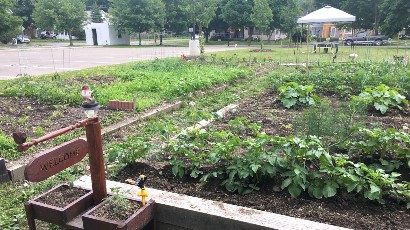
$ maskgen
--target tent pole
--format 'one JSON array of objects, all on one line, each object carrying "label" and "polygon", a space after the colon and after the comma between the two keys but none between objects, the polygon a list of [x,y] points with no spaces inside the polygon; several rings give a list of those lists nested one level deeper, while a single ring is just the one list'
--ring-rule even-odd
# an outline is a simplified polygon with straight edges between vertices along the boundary
[{"label": "tent pole", "polygon": [[309,30],[310,26],[311,25],[307,24],[307,59],[306,66],[306,70],[309,76]]}]

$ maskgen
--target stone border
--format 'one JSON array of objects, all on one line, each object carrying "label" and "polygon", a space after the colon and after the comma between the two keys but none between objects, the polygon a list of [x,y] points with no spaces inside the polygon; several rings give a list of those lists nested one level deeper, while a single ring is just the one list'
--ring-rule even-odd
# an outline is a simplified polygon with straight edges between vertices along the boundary
[{"label": "stone border", "polygon": [[[177,230],[196,229],[231,230],[245,229],[248,230],[266,230],[270,229],[291,230],[303,230],[307,229],[316,230],[346,230],[347,228],[340,227],[302,219],[249,208],[185,195],[155,189],[147,188],[149,195],[149,199],[154,199],[157,204],[155,214],[156,225],[158,230],[169,229]],[[107,191],[110,192],[112,188],[119,187],[122,194],[126,197],[130,197],[140,199],[136,194],[138,189],[137,186],[107,180]],[[83,176],[74,182],[74,185],[87,189],[91,189],[91,180],[90,176]]]},{"label": "stone border", "polygon": [[[168,104],[164,105],[159,108],[156,108],[143,113],[134,117],[112,125],[106,127],[102,129],[102,135],[107,135],[112,133],[122,128],[135,123],[141,120],[154,117],[159,115],[163,113],[168,113],[177,110],[181,107],[182,103],[183,102],[179,101],[172,104]],[[7,163],[6,168],[7,166],[8,176],[11,181],[19,181],[24,180],[24,172],[26,164],[30,161],[34,155],[26,156],[22,161],[21,159],[17,161]],[[84,136],[80,138],[86,138]],[[0,173],[1,175],[1,170]],[[1,179],[0,182],[1,184]]]}]

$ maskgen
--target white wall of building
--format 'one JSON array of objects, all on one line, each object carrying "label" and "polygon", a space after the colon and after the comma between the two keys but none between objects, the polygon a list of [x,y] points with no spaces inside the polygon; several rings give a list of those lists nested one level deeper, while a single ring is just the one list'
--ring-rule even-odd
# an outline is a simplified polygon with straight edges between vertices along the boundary
[{"label": "white wall of building", "polygon": [[97,45],[130,45],[130,36],[127,34],[119,34],[117,29],[113,26],[108,24],[109,23],[103,22],[105,23],[93,23],[87,24],[84,28],[86,36],[86,41],[87,45],[94,45],[93,30],[97,31],[96,32],[97,40]]}]

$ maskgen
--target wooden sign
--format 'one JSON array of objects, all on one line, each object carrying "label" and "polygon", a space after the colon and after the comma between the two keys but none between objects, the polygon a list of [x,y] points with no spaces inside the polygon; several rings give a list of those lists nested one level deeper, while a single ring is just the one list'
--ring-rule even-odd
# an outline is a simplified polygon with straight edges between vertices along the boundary
[{"label": "wooden sign", "polygon": [[42,181],[75,164],[82,160],[88,152],[88,148],[87,141],[83,139],[78,138],[60,145],[54,148],[50,149],[38,154],[27,164],[24,172],[26,180],[33,182],[37,182]]}]

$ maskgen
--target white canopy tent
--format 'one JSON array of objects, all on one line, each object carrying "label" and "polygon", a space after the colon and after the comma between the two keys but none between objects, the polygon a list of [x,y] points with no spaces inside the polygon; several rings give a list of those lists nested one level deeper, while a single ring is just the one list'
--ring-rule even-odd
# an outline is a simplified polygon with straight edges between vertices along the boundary
[{"label": "white canopy tent", "polygon": [[313,12],[302,17],[297,20],[297,23],[301,24],[301,23],[305,24],[318,23],[335,23],[340,22],[344,23],[349,22],[354,22],[356,18],[356,17],[341,10],[334,8],[330,6],[326,6],[322,8]]},{"label": "white canopy tent", "polygon": [[[316,23],[343,23],[354,22],[356,18],[356,17],[343,11],[327,5],[327,6],[324,7],[318,10],[312,12],[302,17],[297,20],[297,23],[302,24],[308,24],[307,37],[307,50],[309,49],[309,24]],[[306,66],[308,67],[309,57],[309,51],[307,51],[307,60]]]}]

